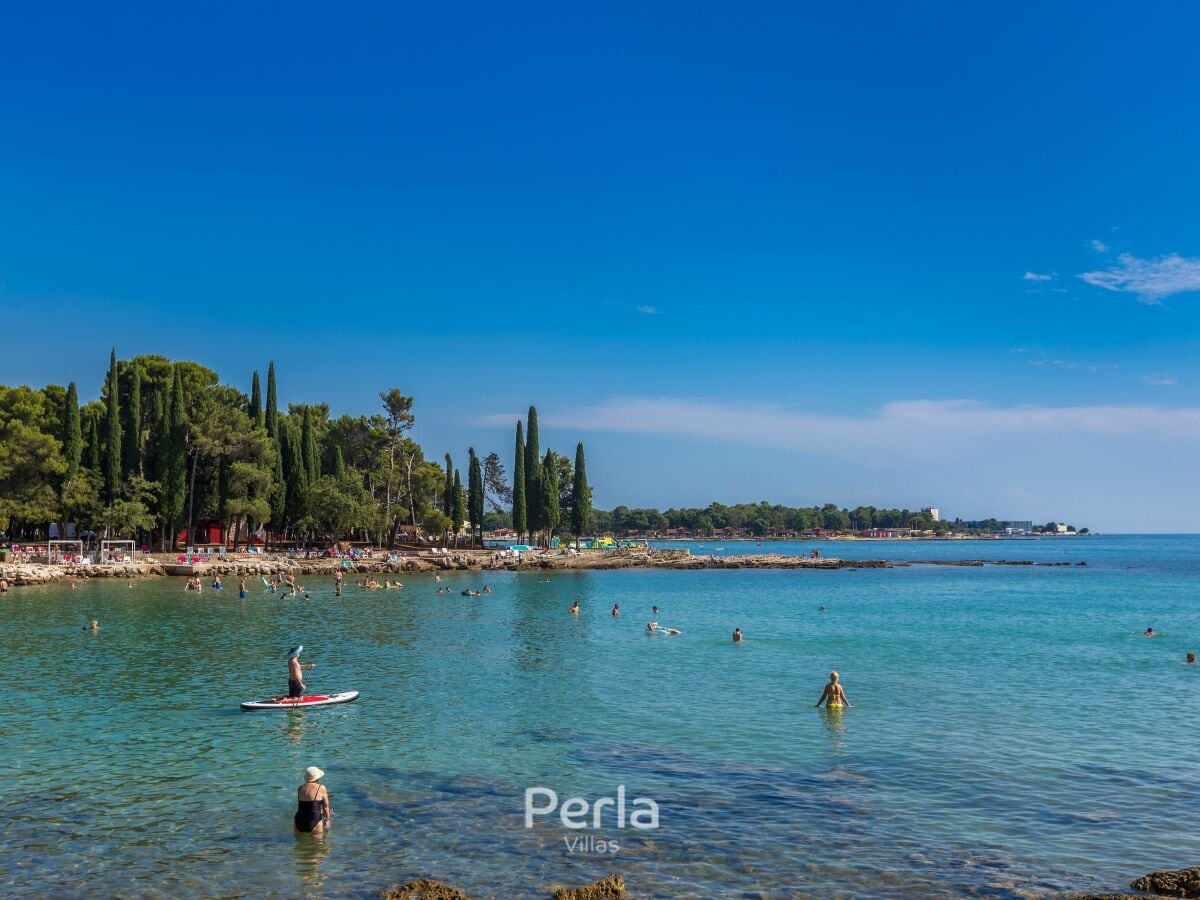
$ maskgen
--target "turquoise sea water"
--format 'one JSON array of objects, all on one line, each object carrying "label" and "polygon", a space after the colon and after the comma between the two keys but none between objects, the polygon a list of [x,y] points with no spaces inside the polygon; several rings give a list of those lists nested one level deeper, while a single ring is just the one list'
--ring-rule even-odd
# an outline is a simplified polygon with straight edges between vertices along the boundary
[{"label": "turquoise sea water", "polygon": [[[1144,871],[1200,862],[1200,667],[1183,665],[1185,651],[1200,651],[1200,537],[1104,537],[1067,540],[939,544],[822,544],[822,555],[932,559],[989,558],[1087,561],[1087,567],[929,567],[828,571],[638,571],[443,576],[453,595],[439,595],[432,576],[407,576],[404,590],[368,592],[352,586],[336,601],[328,580],[308,579],[311,601],[286,600],[255,587],[244,603],[233,590],[187,595],[176,578],[15,589],[0,599],[5,701],[0,707],[4,820],[0,835],[0,895],[369,896],[385,884],[429,875],[481,896],[543,896],[547,884],[580,884],[619,870],[637,896],[1005,896],[1122,887]],[[568,852],[557,817],[523,828],[524,790],[539,786],[594,801],[619,787],[660,805],[658,830],[619,829],[609,814],[595,836],[620,844],[616,855]],[[285,689],[284,649],[303,641],[311,690],[360,689],[355,704],[293,713],[242,713],[237,703]],[[336,816],[327,839],[292,835],[293,790],[313,763],[325,769]],[[812,709],[831,667],[839,670],[854,708],[840,713]],[[651,603],[679,637],[646,637]],[[494,593],[465,599],[457,591],[487,581]],[[93,616],[102,622],[99,635],[79,630]],[[735,625],[747,634],[741,646],[729,641]]]}]

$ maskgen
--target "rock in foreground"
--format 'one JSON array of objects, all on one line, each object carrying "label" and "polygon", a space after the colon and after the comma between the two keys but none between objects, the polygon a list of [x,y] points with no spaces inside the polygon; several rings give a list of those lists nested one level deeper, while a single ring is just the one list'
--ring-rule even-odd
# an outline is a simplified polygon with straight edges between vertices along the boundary
[{"label": "rock in foreground", "polygon": [[554,895],[554,900],[632,900],[631,896],[626,892],[622,876],[615,874],[611,874],[590,885],[579,888],[569,889],[565,888],[557,890]]},{"label": "rock in foreground", "polygon": [[1200,866],[1176,870],[1159,870],[1137,879],[1130,885],[1136,890],[1151,892],[1171,897],[1190,898],[1200,898]]},{"label": "rock in foreground", "polygon": [[380,892],[381,900],[469,900],[468,895],[458,889],[435,880],[429,879],[422,879],[399,885],[394,885],[385,889]]}]

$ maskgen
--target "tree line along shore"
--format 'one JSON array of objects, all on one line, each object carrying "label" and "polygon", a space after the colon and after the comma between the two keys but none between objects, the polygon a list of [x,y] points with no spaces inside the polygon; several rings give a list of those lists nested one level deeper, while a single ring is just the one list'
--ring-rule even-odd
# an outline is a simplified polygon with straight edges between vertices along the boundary
[{"label": "tree line along shore", "polygon": [[536,407],[516,422],[510,475],[500,453],[466,449],[466,478],[448,451],[431,456],[413,437],[415,400],[396,387],[380,392],[375,414],[335,416],[327,402],[295,402],[279,408],[275,363],[268,364],[264,394],[258,371],[250,373],[249,393],[221,382],[216,372],[196,362],[145,354],[121,361],[114,350],[97,399],[81,403],[77,385],[0,386],[0,541],[18,545],[58,538],[125,538],[163,550],[200,544],[291,546],[335,543],[343,538],[381,547],[482,546],[483,533],[506,529],[517,541],[548,546],[555,537],[674,533],[667,536],[771,538],[789,534],[831,536],[898,528],[933,536],[990,534],[1003,525],[998,519],[941,521],[926,510],[826,505],[791,507],[767,502],[660,510],[619,505],[609,510],[594,508],[582,441],[569,454],[541,447]]}]

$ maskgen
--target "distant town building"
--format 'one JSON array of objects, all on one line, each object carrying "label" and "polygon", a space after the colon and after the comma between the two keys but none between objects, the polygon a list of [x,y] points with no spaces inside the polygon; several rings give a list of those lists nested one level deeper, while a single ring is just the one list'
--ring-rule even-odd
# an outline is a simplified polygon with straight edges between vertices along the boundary
[{"label": "distant town building", "polygon": [[1059,534],[1064,534],[1068,533],[1068,526],[1064,523],[1057,523],[1055,527],[1055,532]]},{"label": "distant town building", "polygon": [[1033,529],[1033,525],[1032,521],[1008,521],[1004,523],[1004,533],[1011,535],[1018,535],[1031,533]]},{"label": "distant town building", "polygon": [[921,512],[929,514],[934,522],[940,521],[940,508],[934,507],[926,507],[921,509]]}]

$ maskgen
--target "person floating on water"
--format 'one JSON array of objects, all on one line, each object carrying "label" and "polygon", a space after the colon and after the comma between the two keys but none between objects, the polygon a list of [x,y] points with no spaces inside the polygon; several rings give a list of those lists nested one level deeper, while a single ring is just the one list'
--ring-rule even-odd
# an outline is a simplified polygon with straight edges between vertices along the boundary
[{"label": "person floating on water", "polygon": [[737,642],[743,642],[743,636],[740,627],[736,627],[732,635],[732,641],[736,643]]},{"label": "person floating on water", "polygon": [[327,788],[319,783],[324,776],[324,772],[316,766],[310,766],[305,771],[305,781],[297,790],[298,809],[294,816],[294,827],[297,832],[315,834],[324,832],[330,827],[332,815]]},{"label": "person floating on water", "polygon": [[617,617],[620,615],[619,602],[613,606],[612,615],[613,617]]},{"label": "person floating on water", "polygon": [[315,668],[316,663],[303,664],[299,663],[299,657],[303,650],[303,645],[298,645],[289,649],[287,657],[288,661],[288,699],[301,699],[306,686],[303,681],[302,670]]},{"label": "person floating on water", "polygon": [[96,619],[92,619],[89,625],[83,626],[82,630],[86,631],[97,632],[101,629]]},{"label": "person floating on water", "polygon": [[1197,655],[1193,652],[1188,652],[1186,655],[1186,664],[1195,664],[1197,661]]},{"label": "person floating on water", "polygon": [[815,706],[820,707],[823,701],[827,708],[839,708],[844,707],[848,708],[852,706],[848,700],[843,688],[839,682],[839,673],[833,670],[830,674],[830,681],[825,687],[820,698]]},{"label": "person floating on water", "polygon": [[819,611],[826,611],[826,607],[822,604],[820,605],[819,606]]},{"label": "person floating on water", "polygon": [[653,606],[652,607],[652,613],[656,615],[658,614],[659,610],[659,608],[655,605]]},{"label": "person floating on water", "polygon": [[579,601],[575,601],[570,609],[570,613],[574,615],[578,615],[580,611]]},{"label": "person floating on water", "polygon": [[1143,636],[1156,636],[1157,633],[1154,631],[1152,627],[1148,627],[1143,634]]},{"label": "person floating on water", "polygon": [[485,594],[491,594],[491,587],[485,584],[482,589],[482,593]]}]

